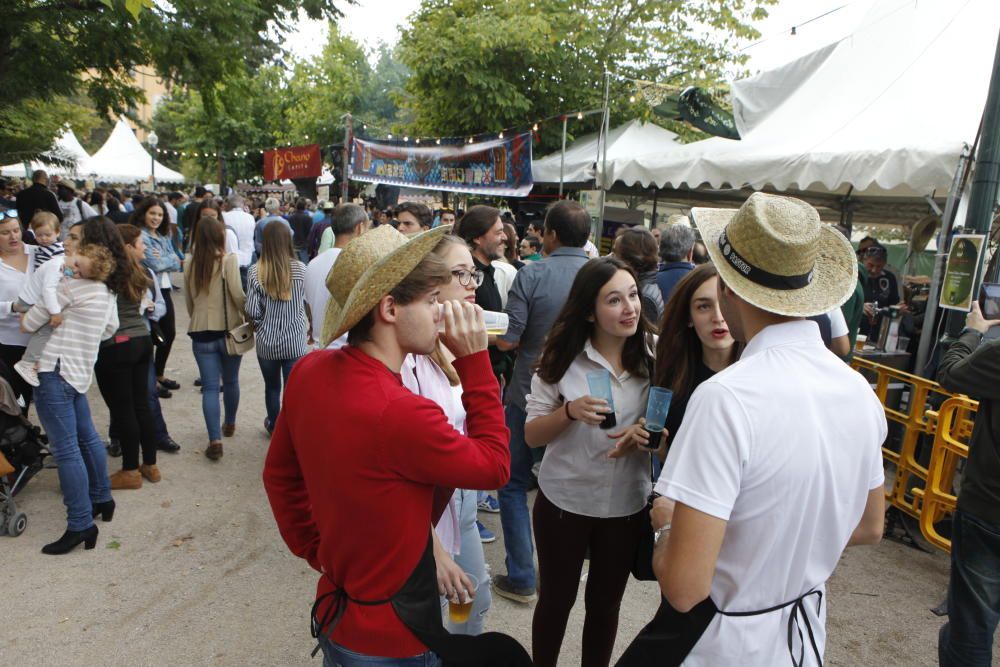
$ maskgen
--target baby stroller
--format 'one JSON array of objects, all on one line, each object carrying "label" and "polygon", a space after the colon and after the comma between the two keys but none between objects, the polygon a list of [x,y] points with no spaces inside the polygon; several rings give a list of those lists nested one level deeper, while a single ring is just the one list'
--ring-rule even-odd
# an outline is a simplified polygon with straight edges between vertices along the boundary
[{"label": "baby stroller", "polygon": [[43,469],[45,459],[48,455],[46,436],[23,416],[10,382],[10,368],[0,361],[0,535],[19,536],[27,525],[27,514],[18,511],[14,498],[33,476]]}]

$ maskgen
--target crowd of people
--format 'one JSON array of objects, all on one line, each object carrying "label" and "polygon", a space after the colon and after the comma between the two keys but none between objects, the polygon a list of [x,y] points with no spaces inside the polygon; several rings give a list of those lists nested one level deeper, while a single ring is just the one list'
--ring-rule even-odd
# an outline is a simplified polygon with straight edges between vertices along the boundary
[{"label": "crowd of people", "polygon": [[[821,224],[814,208],[797,200],[755,193],[739,210],[693,209],[693,223],[622,230],[607,256],[595,257],[589,214],[576,202],[561,200],[521,233],[500,209],[480,204],[458,214],[407,201],[388,213],[365,205],[217,197],[207,190],[134,198],[108,189],[81,199],[65,181],[52,193],[45,172],[35,172],[32,185],[0,205],[0,359],[25,409],[33,401],[57,465],[67,513],[67,531],[41,550],[55,555],[96,544],[98,519],[114,519],[114,492],[161,481],[157,453],[177,451],[159,405],[181,386],[166,373],[178,331],[173,294],[181,291],[202,395],[209,461],[222,460],[224,439],[236,434],[242,356],[253,344],[265,390],[263,427],[272,437],[262,477],[282,538],[321,575],[312,615],[314,635],[328,665],[556,665],[587,559],[582,665],[610,665],[621,604],[629,577],[658,580],[662,596],[658,614],[629,646],[621,665],[672,664],[821,664],[825,641],[824,585],[846,546],[877,542],[882,531],[884,411],[864,380],[844,363],[871,303],[895,302],[879,245],[856,254],[842,234]],[[485,631],[494,595],[534,605],[530,652],[506,635]],[[496,538],[476,519],[478,511],[499,512],[507,572],[490,576],[482,546]],[[108,445],[95,429],[86,393],[95,378],[111,417]],[[672,393],[657,445],[648,426],[647,398],[655,391]],[[506,313],[507,327],[487,333],[487,312]],[[121,456],[121,470],[107,474],[107,455]],[[467,602],[464,613],[442,612]]]}]

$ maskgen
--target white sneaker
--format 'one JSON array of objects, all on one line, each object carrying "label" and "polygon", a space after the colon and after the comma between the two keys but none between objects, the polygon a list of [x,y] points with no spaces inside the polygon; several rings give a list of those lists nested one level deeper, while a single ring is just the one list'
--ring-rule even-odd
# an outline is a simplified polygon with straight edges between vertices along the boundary
[{"label": "white sneaker", "polygon": [[38,374],[34,363],[24,360],[20,360],[14,366],[14,370],[30,385],[38,388],[39,384]]}]

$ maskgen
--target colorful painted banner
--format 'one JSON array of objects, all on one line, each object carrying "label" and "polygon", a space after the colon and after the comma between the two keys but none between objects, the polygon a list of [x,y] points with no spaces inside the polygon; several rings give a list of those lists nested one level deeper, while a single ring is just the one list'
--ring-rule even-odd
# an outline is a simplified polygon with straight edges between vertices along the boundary
[{"label": "colorful painted banner", "polygon": [[303,178],[317,177],[321,176],[322,166],[319,144],[279,148],[265,151],[264,158],[264,180],[269,181]]},{"label": "colorful painted banner", "polygon": [[531,174],[532,142],[531,132],[470,144],[425,146],[407,145],[354,138],[352,149],[349,176],[352,180],[442,191],[518,197],[528,195],[533,185]]}]

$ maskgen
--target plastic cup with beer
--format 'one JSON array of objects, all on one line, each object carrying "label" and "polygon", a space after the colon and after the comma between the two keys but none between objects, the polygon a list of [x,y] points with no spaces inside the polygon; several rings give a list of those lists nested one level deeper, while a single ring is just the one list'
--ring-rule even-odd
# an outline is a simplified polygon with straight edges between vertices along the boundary
[{"label": "plastic cup with beer", "polygon": [[[488,335],[499,336],[505,334],[509,327],[509,317],[505,312],[487,311],[483,312],[487,333]],[[443,313],[443,304],[440,304],[441,312],[438,325],[439,332],[445,332],[445,319]]]},{"label": "plastic cup with beer", "polygon": [[645,446],[638,447],[648,452],[658,450],[672,398],[672,391],[659,387],[650,387],[645,416],[645,423],[643,427],[649,434],[649,444]]},{"label": "plastic cup with beer", "polygon": [[605,416],[604,421],[600,424],[600,428],[606,430],[616,427],[616,419],[611,384],[611,378],[609,370],[603,369],[603,370],[591,372],[586,374],[590,396],[605,400],[609,406],[609,411]]},{"label": "plastic cup with beer", "polygon": [[475,595],[478,589],[479,583],[478,579],[471,574],[465,573],[472,585],[472,589],[461,589],[457,591],[454,597],[448,599],[450,621],[457,624],[466,623],[469,619]]}]

